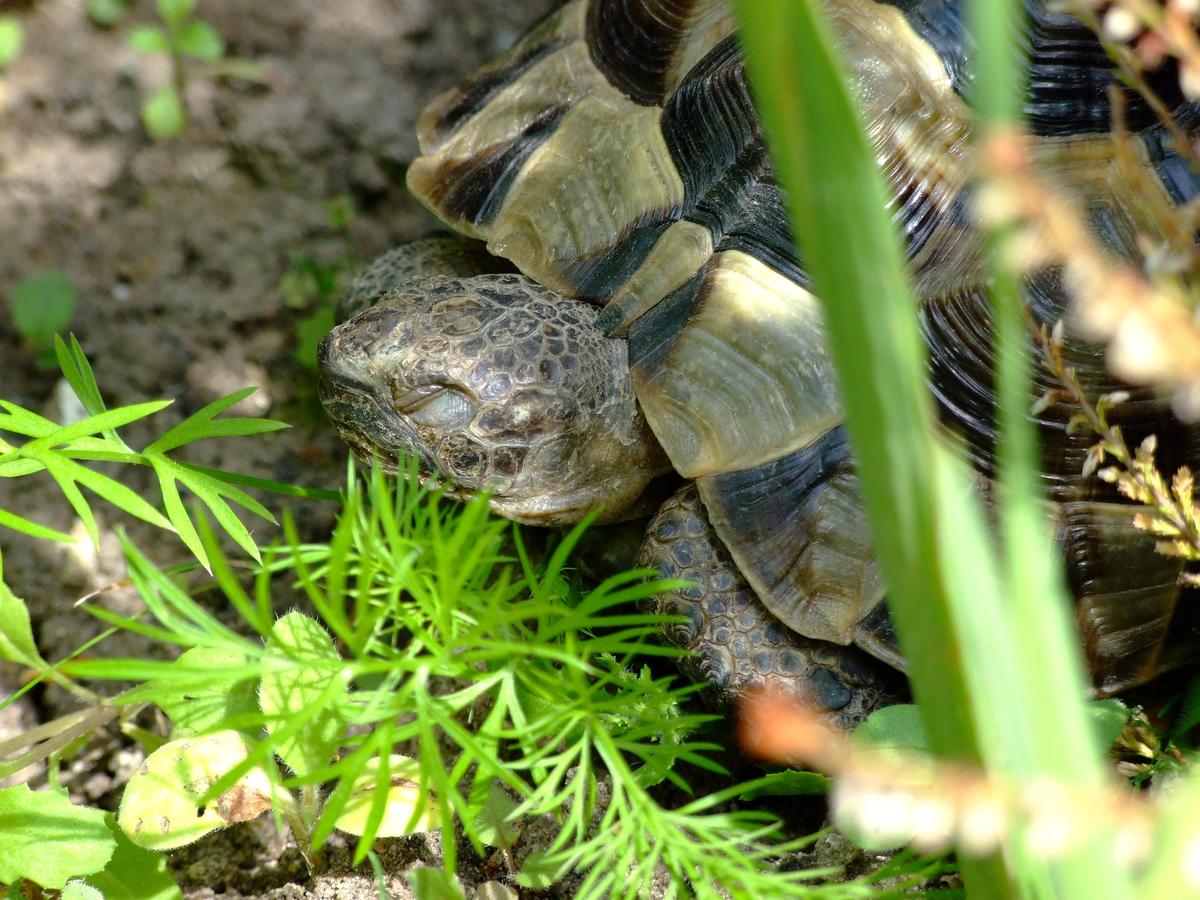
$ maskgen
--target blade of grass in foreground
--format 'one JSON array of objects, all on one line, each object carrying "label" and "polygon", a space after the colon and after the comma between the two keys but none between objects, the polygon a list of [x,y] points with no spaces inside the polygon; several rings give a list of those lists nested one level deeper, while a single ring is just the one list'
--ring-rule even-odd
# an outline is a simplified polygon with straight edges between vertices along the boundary
[{"label": "blade of grass in foreground", "polygon": [[[1045,662],[1022,652],[1029,628],[1040,628],[1037,598],[1026,598],[1020,618],[1008,615],[1003,579],[965,468],[936,440],[912,293],[872,150],[855,111],[827,25],[815,0],[739,0],[736,5],[750,72],[780,178],[792,201],[792,221],[825,311],[861,483],[911,677],[934,749],[941,755],[973,760],[997,775],[1028,779],[1050,773],[1086,790],[1101,786],[1095,747],[1075,730],[1084,688],[1079,677],[1034,681],[1019,674]],[[971,897],[1046,896],[1099,898],[1124,894],[1111,852],[1102,851],[1095,840],[1052,862],[1018,851],[1014,870],[1007,873],[997,858],[962,862]],[[1007,505],[1014,531],[1037,519],[1029,492],[1019,493]],[[1008,468],[1010,483],[1032,484],[1029,453],[1012,453]],[[1069,655],[1073,650],[1052,624],[1038,652]],[[1044,725],[1065,716],[1065,741],[1041,742]],[[1013,835],[1007,849],[1019,851],[1019,835]],[[1021,532],[1020,552],[1033,543]]]},{"label": "blade of grass in foreground", "polygon": [[[1103,760],[1082,702],[1085,673],[1061,572],[1048,550],[1053,540],[1041,506],[1043,498],[1037,481],[1038,438],[1028,416],[1032,387],[1029,329],[1017,275],[998,251],[1002,235],[991,234],[993,334],[996,347],[999,500],[1008,621],[1018,666],[1009,676],[1023,685],[1010,693],[1010,702],[1016,701],[1024,746],[1018,774],[1026,778],[1047,777],[1101,790],[1108,784]],[[969,6],[971,33],[988,38],[978,41],[976,103],[982,162],[988,160],[987,148],[1013,142],[1021,132],[1021,100],[1025,83],[1018,46],[1023,5],[1013,0],[977,0]],[[1132,892],[1129,877],[1112,862],[1112,833],[1104,835],[1108,852],[1097,837],[1091,850],[1052,868],[1022,863],[1023,874],[1039,876],[1038,891],[1067,897],[1083,888],[1088,896],[1125,896]],[[1027,707],[1028,697],[1041,700]]]}]

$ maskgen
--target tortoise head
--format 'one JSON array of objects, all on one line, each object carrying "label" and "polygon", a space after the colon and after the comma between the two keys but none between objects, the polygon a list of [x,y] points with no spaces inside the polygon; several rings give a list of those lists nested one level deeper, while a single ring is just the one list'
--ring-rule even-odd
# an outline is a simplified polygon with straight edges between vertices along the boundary
[{"label": "tortoise head", "polygon": [[568,524],[600,506],[603,520],[617,519],[667,463],[635,402],[624,341],[606,338],[595,325],[596,312],[584,303],[566,299],[517,274],[466,278],[424,277],[391,291],[378,303],[335,329],[320,347],[320,397],[341,435],[362,459],[377,459],[390,471],[401,454],[417,455],[423,473],[458,496],[488,491],[495,512],[518,521],[547,525]]}]

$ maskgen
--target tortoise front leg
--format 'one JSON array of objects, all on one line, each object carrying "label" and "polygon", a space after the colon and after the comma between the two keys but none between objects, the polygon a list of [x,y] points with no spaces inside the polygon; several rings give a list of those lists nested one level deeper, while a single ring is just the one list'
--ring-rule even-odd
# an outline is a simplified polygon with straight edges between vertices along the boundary
[{"label": "tortoise front leg", "polygon": [[722,702],[732,701],[749,688],[772,683],[812,705],[834,724],[850,729],[876,708],[901,700],[907,692],[900,674],[857,648],[804,638],[787,628],[767,611],[739,571],[708,521],[695,486],[688,483],[665,503],[650,524],[638,563],[658,571],[664,577],[693,581],[694,587],[658,595],[650,603],[654,612],[683,616],[687,621],[669,627],[668,640],[694,654],[683,662],[693,676],[713,683]]}]

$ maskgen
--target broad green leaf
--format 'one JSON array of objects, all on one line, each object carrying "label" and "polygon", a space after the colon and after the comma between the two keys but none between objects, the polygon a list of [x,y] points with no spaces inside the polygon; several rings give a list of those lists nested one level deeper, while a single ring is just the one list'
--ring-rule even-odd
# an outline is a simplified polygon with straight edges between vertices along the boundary
[{"label": "broad green leaf", "polygon": [[510,821],[509,816],[520,805],[506,793],[498,781],[493,780],[489,785],[484,806],[475,821],[477,838],[486,845],[501,848],[511,848],[520,836],[521,829],[516,822]]},{"label": "broad green leaf", "polygon": [[72,281],[61,272],[49,271],[22,280],[13,288],[11,309],[13,323],[19,333],[35,347],[51,344],[55,335],[68,327],[74,314],[76,305],[76,289]]},{"label": "broad green leaf", "polygon": [[181,99],[172,86],[167,85],[162,87],[143,103],[141,110],[141,117],[143,124],[151,138],[155,140],[167,140],[180,134],[186,126],[187,120],[186,112]]},{"label": "broad green leaf", "polygon": [[13,593],[7,584],[0,577],[0,658],[34,669],[47,669],[47,664],[41,657],[32,633],[30,618],[24,601]]},{"label": "broad green leaf", "polygon": [[79,880],[73,880],[65,886],[60,896],[62,900],[107,900],[104,896],[98,889],[83,881]]},{"label": "broad green leaf", "polygon": [[105,820],[116,840],[116,849],[104,871],[86,877],[87,882],[102,892],[104,900],[181,900],[182,893],[169,872],[167,855],[138,847],[125,834],[118,824],[114,815],[106,814]]},{"label": "broad green leaf", "polygon": [[194,10],[196,5],[196,0],[156,0],[156,7],[159,14],[173,29],[178,29]]},{"label": "broad green leaf", "polygon": [[1086,708],[1096,734],[1099,746],[1106,749],[1111,747],[1124,729],[1130,717],[1130,709],[1118,699],[1105,699],[1089,702]]},{"label": "broad green leaf", "polygon": [[519,885],[538,891],[546,890],[552,887],[564,874],[564,866],[560,857],[538,849],[526,857],[516,876],[516,880]]},{"label": "broad green leaf", "polygon": [[272,630],[268,645],[272,652],[303,664],[292,668],[264,672],[259,696],[260,708],[268,717],[267,730],[275,735],[289,720],[308,714],[309,718],[295,735],[275,745],[276,754],[300,777],[327,766],[342,741],[342,723],[333,710],[319,708],[331,678],[337,676],[341,659],[329,635],[318,622],[298,612],[291,612],[280,618]]},{"label": "broad green leaf", "polygon": [[909,704],[899,704],[879,709],[872,713],[854,730],[854,739],[878,748],[907,750],[928,753],[930,748],[923,720],[917,706]]},{"label": "broad green leaf", "polygon": [[[220,727],[235,717],[253,715],[259,711],[257,696],[257,679],[250,676],[233,682],[226,677],[214,678],[198,672],[191,678],[170,676],[150,681],[137,692],[152,699],[171,720],[174,737],[184,737],[214,730],[226,730]],[[227,648],[194,647],[185,651],[173,662],[173,668],[183,671],[190,669],[225,669],[247,664],[251,658],[236,650]]]},{"label": "broad green leaf", "polygon": [[829,790],[830,780],[827,776],[815,772],[796,770],[779,771],[755,780],[742,792],[737,796],[740,801],[751,801],[766,796],[801,796],[826,794]]},{"label": "broad green leaf", "polygon": [[425,797],[419,816],[414,817],[421,799],[419,764],[415,759],[395,754],[390,756],[388,763],[388,784],[382,798],[378,800],[380,788],[379,781],[382,775],[380,761],[377,757],[368,762],[363,772],[352,782],[351,795],[335,825],[338,830],[357,836],[363,835],[377,803],[383,806],[377,813],[373,832],[376,837],[395,837],[436,830],[439,826],[435,801],[429,796]]},{"label": "broad green leaf", "polygon": [[113,855],[116,843],[105,823],[105,815],[101,810],[73,805],[64,793],[52,790],[32,792],[26,784],[0,789],[0,883],[11,883],[19,879],[27,879],[45,888],[62,889],[71,879],[101,871]]},{"label": "broad green leaf", "polygon": [[0,17],[0,70],[10,64],[20,53],[24,39],[24,32],[20,23],[14,18],[10,16]]},{"label": "broad green leaf", "polygon": [[176,48],[179,52],[205,62],[215,62],[225,55],[225,42],[218,32],[207,21],[195,20],[188,23],[176,38],[175,42]]},{"label": "broad green leaf", "polygon": [[173,849],[194,842],[204,835],[236,823],[254,819],[271,808],[274,789],[268,772],[260,767],[252,768],[228,790],[204,807],[199,802],[217,780],[246,759],[257,744],[240,732],[229,730],[204,736],[170,741],[151,754],[130,780],[123,795],[118,816],[119,825],[137,846],[158,851]]},{"label": "broad green leaf", "polygon": [[147,53],[164,53],[169,51],[170,47],[166,34],[160,29],[154,26],[142,25],[131,30],[128,40],[129,45],[140,52]]}]

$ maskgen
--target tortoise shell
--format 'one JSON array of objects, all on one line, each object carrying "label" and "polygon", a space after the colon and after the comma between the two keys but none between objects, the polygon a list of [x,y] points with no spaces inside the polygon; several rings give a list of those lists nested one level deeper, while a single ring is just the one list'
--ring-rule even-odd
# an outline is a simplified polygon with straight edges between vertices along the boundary
[{"label": "tortoise shell", "polygon": [[[781,621],[805,637],[864,647],[887,662],[901,663],[879,605],[885,595],[858,495],[820,308],[789,230],[785,203],[766,148],[728,4],[715,0],[572,0],[533,29],[512,50],[433,102],[418,122],[421,153],[408,170],[408,186],[441,220],[555,292],[603,305],[599,321],[609,335],[625,337],[637,399],[673,467],[696,484],[713,527],[764,604]],[[930,382],[948,433],[960,436],[984,483],[992,471],[994,401],[990,318],[980,237],[972,215],[971,43],[963,24],[963,0],[830,0],[827,5],[879,163],[890,186],[894,219],[905,243],[931,359]],[[1177,614],[1180,563],[1155,555],[1153,538],[1132,528],[1131,511],[1109,486],[1080,474],[1092,437],[1067,428],[1073,410],[1060,404],[1039,412],[1044,476],[1096,686],[1104,692],[1125,689],[1197,654],[1197,631]],[[1042,166],[1084,205],[1098,234],[1116,255],[1139,261],[1137,235],[1162,236],[1138,192],[1152,189],[1177,205],[1195,197],[1200,181],[1169,145],[1143,99],[1126,90],[1126,123],[1137,132],[1138,178],[1121,167],[1109,131],[1113,65],[1092,33],[1075,19],[1026,0],[1029,76],[1024,108]],[[1164,468],[1200,458],[1200,432],[1177,422],[1152,392],[1134,389],[1113,419],[1133,441],[1157,432]],[[1064,295],[1056,269],[1028,278],[1025,292],[1035,321],[1052,324],[1064,316]],[[1066,352],[1090,395],[1115,390],[1098,347],[1071,340]],[[1196,120],[1169,66],[1151,80],[1181,123]],[[1044,373],[1038,391],[1054,385]]]}]

